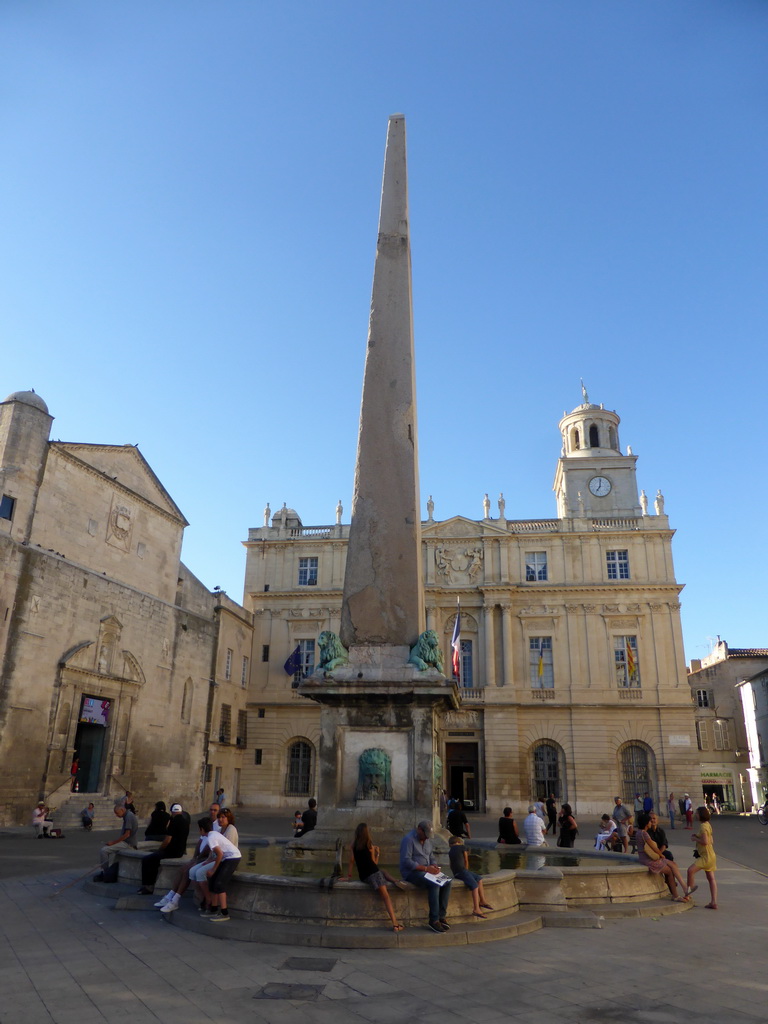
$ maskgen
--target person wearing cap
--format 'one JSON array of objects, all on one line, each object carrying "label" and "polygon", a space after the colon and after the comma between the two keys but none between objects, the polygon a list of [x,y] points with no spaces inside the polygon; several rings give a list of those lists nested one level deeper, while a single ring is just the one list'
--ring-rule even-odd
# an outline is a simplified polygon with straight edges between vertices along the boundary
[{"label": "person wearing cap", "polygon": [[33,811],[32,818],[32,824],[36,832],[38,839],[51,837],[49,830],[53,823],[49,816],[49,810],[43,801],[40,801],[37,806]]},{"label": "person wearing cap", "polygon": [[189,824],[183,814],[182,804],[173,803],[170,812],[171,816],[167,828],[167,833],[161,843],[159,849],[143,857],[141,862],[142,874],[142,885],[138,892],[143,895],[149,895],[153,894],[162,859],[181,857],[185,855],[189,828]]},{"label": "person wearing cap", "polygon": [[406,834],[401,842],[400,851],[400,871],[403,879],[413,885],[427,890],[429,913],[428,927],[434,932],[439,933],[450,930],[446,919],[451,885],[450,880],[441,886],[428,880],[425,876],[439,874],[440,870],[435,857],[431,838],[433,831],[432,822],[422,819],[413,830]]}]

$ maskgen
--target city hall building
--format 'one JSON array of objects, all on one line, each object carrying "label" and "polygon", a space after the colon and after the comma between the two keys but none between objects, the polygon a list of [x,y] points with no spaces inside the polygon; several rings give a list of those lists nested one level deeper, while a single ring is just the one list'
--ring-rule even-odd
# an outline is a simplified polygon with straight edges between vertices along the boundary
[{"label": "city hall building", "polygon": [[[451,671],[451,641],[460,608],[460,708],[442,715],[436,783],[478,811],[500,812],[506,804],[523,812],[531,798],[553,794],[583,815],[608,811],[617,793],[628,801],[647,792],[663,807],[670,792],[698,791],[699,757],[683,648],[678,584],[674,575],[671,531],[660,491],[649,510],[647,497],[636,489],[636,456],[619,448],[619,415],[589,401],[585,391],[583,403],[560,421],[562,447],[554,478],[557,517],[538,520],[507,518],[504,498],[483,501],[483,519],[435,518],[431,497],[421,526],[426,627],[439,633],[447,674]],[[248,744],[241,773],[244,802],[296,809],[315,792],[320,709],[297,692],[301,677],[314,672],[321,630],[339,631],[348,531],[339,505],[333,525],[304,525],[298,512],[285,506],[274,514],[267,506],[263,526],[248,530],[244,604],[253,615],[254,639],[248,710]]]}]

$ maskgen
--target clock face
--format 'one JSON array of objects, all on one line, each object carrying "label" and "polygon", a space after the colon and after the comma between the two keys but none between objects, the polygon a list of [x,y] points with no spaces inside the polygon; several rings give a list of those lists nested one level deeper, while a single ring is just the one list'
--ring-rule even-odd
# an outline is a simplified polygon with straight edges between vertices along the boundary
[{"label": "clock face", "polygon": [[600,476],[594,476],[589,482],[589,489],[592,494],[596,496],[606,496],[610,493],[612,486],[610,482],[606,477]]}]

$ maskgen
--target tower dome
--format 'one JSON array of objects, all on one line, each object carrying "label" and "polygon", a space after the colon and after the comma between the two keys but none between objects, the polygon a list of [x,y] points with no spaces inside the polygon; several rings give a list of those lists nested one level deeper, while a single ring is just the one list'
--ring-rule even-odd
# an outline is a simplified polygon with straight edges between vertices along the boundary
[{"label": "tower dome", "polygon": [[43,399],[32,390],[28,391],[21,391],[12,393],[5,399],[5,403],[16,402],[29,405],[48,415],[49,411],[47,405]]},{"label": "tower dome", "polygon": [[570,413],[564,415],[559,425],[563,441],[563,454],[570,458],[577,457],[589,457],[604,453],[620,454],[618,427],[621,419],[616,412],[605,409],[602,404],[598,405],[585,402]]}]

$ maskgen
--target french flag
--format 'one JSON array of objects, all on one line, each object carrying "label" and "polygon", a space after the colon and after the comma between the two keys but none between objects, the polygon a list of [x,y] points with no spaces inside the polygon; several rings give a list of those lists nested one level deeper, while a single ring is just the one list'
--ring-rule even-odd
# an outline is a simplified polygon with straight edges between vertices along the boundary
[{"label": "french flag", "polygon": [[453,677],[460,679],[460,606],[457,605],[457,610],[454,628],[451,642],[452,654],[452,663]]}]

